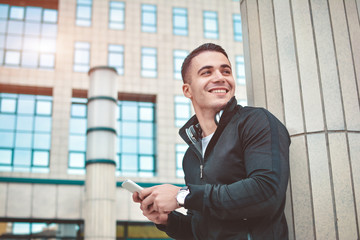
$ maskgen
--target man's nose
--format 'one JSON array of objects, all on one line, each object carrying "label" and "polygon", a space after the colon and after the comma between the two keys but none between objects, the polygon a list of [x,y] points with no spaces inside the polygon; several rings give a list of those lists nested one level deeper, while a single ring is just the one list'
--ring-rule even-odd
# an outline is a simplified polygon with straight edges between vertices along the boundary
[{"label": "man's nose", "polygon": [[225,79],[221,71],[220,70],[216,70],[215,73],[215,75],[213,79],[214,82],[225,82]]}]

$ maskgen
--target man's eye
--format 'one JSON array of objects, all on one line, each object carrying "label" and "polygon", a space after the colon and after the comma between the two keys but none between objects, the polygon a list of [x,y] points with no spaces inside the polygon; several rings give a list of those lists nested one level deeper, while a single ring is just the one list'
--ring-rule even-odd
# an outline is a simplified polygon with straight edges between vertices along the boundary
[{"label": "man's eye", "polygon": [[210,72],[212,71],[209,70],[202,72],[201,76],[202,75],[208,75],[212,73]]}]

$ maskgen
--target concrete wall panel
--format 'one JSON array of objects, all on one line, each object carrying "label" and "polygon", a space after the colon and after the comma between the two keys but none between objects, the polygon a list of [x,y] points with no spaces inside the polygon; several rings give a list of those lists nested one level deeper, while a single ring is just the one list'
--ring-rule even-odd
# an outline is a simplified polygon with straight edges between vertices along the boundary
[{"label": "concrete wall panel", "polygon": [[297,55],[301,90],[305,121],[306,129],[307,132],[311,132],[324,130],[324,123],[320,91],[319,90],[319,80],[316,55],[312,28],[312,24],[308,1],[298,0],[292,0],[292,13],[294,24],[294,31],[296,43],[296,51]]},{"label": "concrete wall panel", "polygon": [[334,38],[338,68],[341,87],[343,105],[347,128],[349,130],[360,130],[360,123],[359,96],[356,83],[353,58],[350,43],[348,27],[344,5],[343,1],[333,0],[329,0],[329,6]]},{"label": "concrete wall panel", "polygon": [[293,29],[291,15],[289,0],[280,0],[278,1],[274,1],[274,8],[278,45],[280,70],[281,76],[284,100],[285,117],[285,121],[291,135],[292,134],[300,133],[304,132],[304,127],[301,119],[303,119],[300,92],[299,79],[294,42]]},{"label": "concrete wall panel", "polygon": [[290,151],[290,165],[292,170],[291,175],[291,184],[293,203],[294,230],[295,234],[295,239],[301,238],[306,239],[315,239],[314,232],[313,212],[312,207],[312,198],[310,177],[309,170],[308,158],[306,148],[305,136],[301,136],[293,137],[291,146]]},{"label": "concrete wall panel", "polygon": [[38,184],[37,185],[33,185],[33,191],[32,212],[32,217],[35,218],[55,218],[56,216],[57,204],[57,185]]},{"label": "concrete wall panel", "polygon": [[312,193],[313,197],[314,219],[315,223],[316,239],[329,239],[327,240],[337,239],[336,232],[334,210],[333,194],[332,190],[328,156],[327,151],[325,134],[312,134],[307,136],[308,142],[308,150],[310,166],[311,179]]},{"label": "concrete wall panel", "polygon": [[33,199],[32,188],[33,188],[32,184],[12,183],[8,185],[7,211],[7,212],[6,216],[16,218],[16,217],[23,218],[30,218],[32,214],[31,209]]}]

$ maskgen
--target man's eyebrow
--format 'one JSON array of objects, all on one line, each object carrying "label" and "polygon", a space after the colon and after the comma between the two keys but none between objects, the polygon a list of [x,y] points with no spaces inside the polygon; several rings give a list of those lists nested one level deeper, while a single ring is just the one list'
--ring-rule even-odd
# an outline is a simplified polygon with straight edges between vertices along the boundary
[{"label": "man's eyebrow", "polygon": [[[200,74],[201,71],[205,69],[210,69],[214,67],[210,65],[206,65],[204,66],[199,69],[197,73]],[[223,64],[219,67],[222,68],[228,68],[232,69],[230,65],[226,64]]]},{"label": "man's eyebrow", "polygon": [[202,67],[198,70],[197,74],[198,73],[199,74],[202,70],[206,69],[210,69],[214,67],[210,65],[206,65]]},{"label": "man's eyebrow", "polygon": [[221,68],[230,68],[231,70],[231,66],[227,64],[223,64],[222,63]]}]

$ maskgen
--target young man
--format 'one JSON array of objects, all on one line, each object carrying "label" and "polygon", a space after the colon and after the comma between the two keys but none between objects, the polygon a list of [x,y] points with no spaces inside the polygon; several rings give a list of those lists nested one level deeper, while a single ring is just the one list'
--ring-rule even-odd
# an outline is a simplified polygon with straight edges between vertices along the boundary
[{"label": "young man", "polygon": [[[287,225],[284,213],[285,197],[289,174],[289,151],[290,139],[287,131],[281,122],[265,109],[250,107],[243,107],[238,105],[234,96],[235,90],[235,83],[232,73],[232,68],[225,51],[218,45],[207,43],[192,51],[184,61],[182,68],[183,86],[183,94],[191,100],[196,114],[180,129],[179,134],[189,146],[183,160],[186,187],[182,188],[168,184],[156,186],[142,190],[140,194],[134,193],[133,198],[135,202],[139,202],[144,215],[170,236],[176,239],[217,239],[221,240],[232,239],[238,240],[243,239],[268,239],[281,240],[288,239]],[[182,206],[187,209],[187,216],[173,210]]]}]

